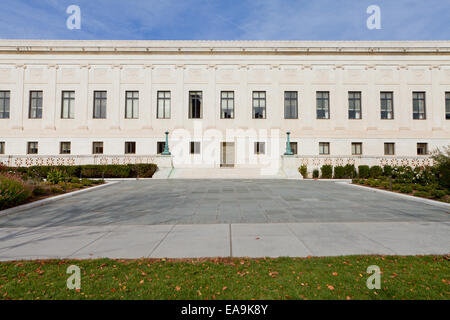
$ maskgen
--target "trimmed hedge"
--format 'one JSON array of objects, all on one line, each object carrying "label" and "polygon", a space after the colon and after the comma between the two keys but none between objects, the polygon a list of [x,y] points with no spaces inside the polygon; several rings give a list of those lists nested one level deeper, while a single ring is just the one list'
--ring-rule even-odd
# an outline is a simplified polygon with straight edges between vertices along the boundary
[{"label": "trimmed hedge", "polygon": [[342,166],[335,166],[334,169],[334,178],[337,179],[341,179],[345,178],[345,168]]},{"label": "trimmed hedge", "polygon": [[369,172],[369,176],[372,178],[377,178],[381,177],[383,173],[383,169],[379,166],[375,165],[375,166],[370,167]]},{"label": "trimmed hedge", "polygon": [[323,165],[321,168],[321,178],[330,179],[332,178],[333,171],[333,167],[330,165]]},{"label": "trimmed hedge", "polygon": [[368,165],[361,165],[359,166],[358,167],[358,177],[361,178],[368,178],[370,175],[369,170],[370,170]]}]

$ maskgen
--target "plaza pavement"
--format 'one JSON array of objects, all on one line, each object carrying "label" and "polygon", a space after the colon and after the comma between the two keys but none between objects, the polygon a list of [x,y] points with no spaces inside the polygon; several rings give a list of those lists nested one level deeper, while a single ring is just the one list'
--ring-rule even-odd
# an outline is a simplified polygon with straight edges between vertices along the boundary
[{"label": "plaza pavement", "polygon": [[320,181],[272,180],[146,180],[142,181],[127,181],[60,200],[38,207],[4,216],[0,215],[0,260],[42,259],[53,258],[131,258],[152,257],[156,258],[225,257],[330,256],[356,254],[396,254],[405,255],[450,253],[450,218],[448,209],[342,184]]}]

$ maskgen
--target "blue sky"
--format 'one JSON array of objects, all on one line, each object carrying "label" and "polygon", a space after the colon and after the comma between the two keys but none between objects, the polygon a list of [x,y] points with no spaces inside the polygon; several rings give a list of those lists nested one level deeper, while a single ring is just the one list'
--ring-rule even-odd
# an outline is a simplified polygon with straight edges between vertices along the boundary
[{"label": "blue sky", "polygon": [[[125,39],[136,40],[140,39],[223,40],[450,40],[450,0],[257,0],[67,0],[2,0],[2,13],[0,23],[0,38],[43,39]],[[81,30],[70,30],[66,29],[67,7],[73,4],[81,7]],[[367,7],[374,4],[381,8],[381,30],[370,30],[366,28]]]}]

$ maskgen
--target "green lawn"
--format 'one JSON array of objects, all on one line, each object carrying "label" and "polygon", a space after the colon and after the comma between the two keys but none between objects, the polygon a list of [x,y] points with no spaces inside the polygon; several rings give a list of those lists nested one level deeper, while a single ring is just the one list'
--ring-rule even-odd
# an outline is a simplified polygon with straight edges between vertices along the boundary
[{"label": "green lawn", "polygon": [[[0,263],[0,299],[7,299],[254,299],[450,299],[450,279],[449,256],[347,256],[345,257],[257,259],[238,259],[150,260],[111,260],[107,259],[75,261],[62,260],[23,262],[8,262]],[[66,280],[70,275],[66,273],[66,269],[73,264],[81,267],[81,291],[66,289]],[[369,276],[366,272],[368,265],[379,265],[381,273],[381,290],[369,290],[366,286],[366,281]]]}]

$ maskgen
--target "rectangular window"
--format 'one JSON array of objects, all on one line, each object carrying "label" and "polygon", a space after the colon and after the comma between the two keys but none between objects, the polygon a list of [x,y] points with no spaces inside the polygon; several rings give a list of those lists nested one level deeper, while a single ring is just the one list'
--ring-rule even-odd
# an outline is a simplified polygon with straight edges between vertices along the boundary
[{"label": "rectangular window", "polygon": [[348,101],[349,105],[348,114],[349,119],[360,119],[362,118],[361,111],[361,92],[348,92]]},{"label": "rectangular window", "polygon": [[446,92],[445,95],[445,106],[446,110],[445,108],[446,115],[445,115],[447,120],[449,120],[450,118],[450,92]]},{"label": "rectangular window", "polygon": [[417,155],[427,155],[428,153],[428,144],[426,143],[417,143]]},{"label": "rectangular window", "polygon": [[417,119],[421,120],[426,119],[426,113],[425,96],[425,92],[413,92],[413,119]]},{"label": "rectangular window", "polygon": [[380,92],[381,115],[381,119],[394,119],[393,98],[393,92]]},{"label": "rectangular window", "polygon": [[125,154],[135,154],[136,152],[136,142],[125,142]]},{"label": "rectangular window", "polygon": [[253,118],[256,119],[265,119],[266,117],[266,92],[264,91],[254,91],[253,94]]},{"label": "rectangular window", "polygon": [[329,155],[330,153],[330,144],[327,142],[320,142],[319,145],[319,154],[322,155]]},{"label": "rectangular window", "polygon": [[103,142],[93,142],[93,154],[103,154],[104,149],[103,146]]},{"label": "rectangular window", "polygon": [[362,143],[353,143],[351,144],[352,150],[352,155],[362,155]]},{"label": "rectangular window", "polygon": [[10,91],[0,91],[0,119],[8,119],[10,116]]},{"label": "rectangular window", "polygon": [[169,91],[158,91],[157,94],[157,118],[160,119],[170,119],[171,115],[171,92]]},{"label": "rectangular window", "polygon": [[125,114],[125,118],[128,119],[138,119],[139,117],[139,91],[126,91],[126,99]]},{"label": "rectangular window", "polygon": [[62,91],[62,99],[61,114],[61,118],[64,119],[74,119],[75,98],[75,91]]},{"label": "rectangular window", "polygon": [[5,142],[0,142],[0,154],[5,154]]},{"label": "rectangular window", "polygon": [[297,142],[290,142],[290,146],[291,150],[295,156],[296,155],[298,154],[298,146]]},{"label": "rectangular window", "polygon": [[384,143],[384,154],[387,155],[395,155],[395,144],[393,143]]},{"label": "rectangular window", "polygon": [[190,142],[190,154],[200,154],[200,142]]},{"label": "rectangular window", "polygon": [[317,115],[317,119],[328,119],[330,118],[329,107],[329,92],[322,91],[318,91],[317,93],[316,91],[316,101]]},{"label": "rectangular window", "polygon": [[221,94],[221,119],[233,119],[234,117],[234,91],[222,91]]},{"label": "rectangular window", "polygon": [[255,142],[254,145],[254,154],[258,155],[262,155],[265,154],[265,142]]},{"label": "rectangular window", "polygon": [[165,142],[157,142],[157,154],[162,154],[164,152],[165,146]]},{"label": "rectangular window", "polygon": [[43,98],[43,91],[30,91],[29,112],[29,118],[32,119],[42,119]]},{"label": "rectangular window", "polygon": [[71,154],[71,142],[60,142],[60,154]]},{"label": "rectangular window", "polygon": [[190,91],[189,94],[189,118],[192,119],[198,119],[202,118],[202,91]]},{"label": "rectangular window", "polygon": [[106,119],[107,96],[107,91],[94,91],[94,103],[93,118],[96,119]]},{"label": "rectangular window", "polygon": [[38,154],[38,142],[28,142],[27,145],[27,154]]},{"label": "rectangular window", "polygon": [[297,119],[298,117],[298,95],[296,91],[285,91],[284,95],[285,113],[285,119]]}]

